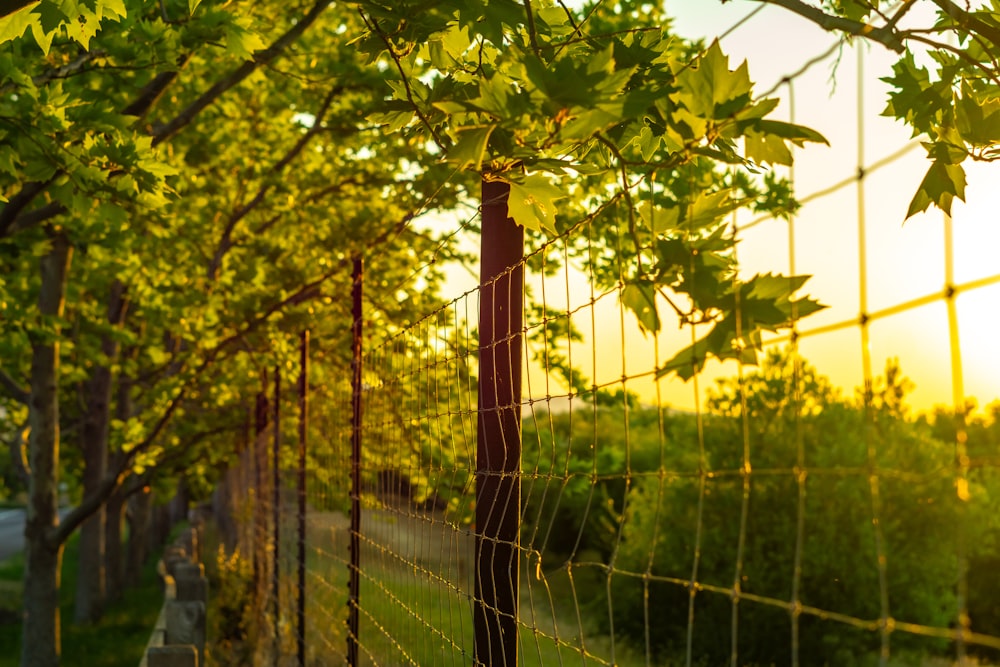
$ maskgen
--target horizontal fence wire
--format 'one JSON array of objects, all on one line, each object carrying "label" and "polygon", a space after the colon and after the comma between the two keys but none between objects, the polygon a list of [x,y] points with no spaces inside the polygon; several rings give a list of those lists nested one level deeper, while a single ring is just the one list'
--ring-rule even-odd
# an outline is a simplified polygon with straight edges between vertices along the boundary
[{"label": "horizontal fence wire", "polygon": [[[529,240],[532,248],[512,271],[524,271],[526,288],[496,308],[524,308],[523,326],[485,347],[480,346],[483,288],[467,292],[414,323],[361,334],[354,387],[346,366],[308,387],[312,412],[304,470],[297,465],[292,423],[296,402],[286,395],[278,430],[257,429],[224,480],[236,520],[235,540],[251,558],[258,595],[257,625],[272,643],[267,664],[470,665],[480,653],[476,610],[482,603],[483,550],[483,507],[476,508],[483,358],[517,338],[524,352],[510,362],[524,373],[522,391],[512,406],[522,415],[515,470],[520,495],[494,511],[516,513],[519,536],[511,542],[507,584],[516,596],[516,655],[504,653],[506,665],[809,665],[1000,664],[1000,554],[1000,429],[999,416],[971,413],[965,396],[958,298],[1000,285],[1000,273],[956,283],[952,221],[943,221],[945,278],[942,290],[871,310],[866,183],[873,173],[910,155],[912,144],[866,165],[859,55],[857,172],[799,199],[803,209],[786,221],[756,218],[732,226],[735,236],[769,224],[786,224],[790,274],[795,276],[801,223],[826,196],[855,188],[859,306],[857,316],[817,326],[793,316],[789,332],[767,338],[761,366],[731,364],[731,377],[713,384],[697,374],[689,382],[692,410],[673,409],[664,398],[663,362],[703,332],[692,324],[678,337],[653,336],[647,349],[630,349],[626,342],[638,324],[626,304],[628,242],[596,243],[609,233],[589,216],[555,238]],[[952,406],[933,415],[910,417],[902,404],[905,381],[889,367],[882,376],[872,367],[871,326],[931,304],[943,305],[950,349],[940,351],[952,370]],[[857,331],[857,341],[841,354],[861,362],[858,397],[844,399],[807,359],[800,343],[839,331]],[[339,338],[314,341],[314,358],[342,358],[351,347],[350,331]],[[305,473],[304,534],[298,535],[297,477]],[[784,79],[795,114],[795,77]],[[268,458],[269,447],[281,435],[280,456]],[[296,620],[296,607],[304,603],[304,625]],[[300,538],[305,544],[304,563],[296,554]]]}]

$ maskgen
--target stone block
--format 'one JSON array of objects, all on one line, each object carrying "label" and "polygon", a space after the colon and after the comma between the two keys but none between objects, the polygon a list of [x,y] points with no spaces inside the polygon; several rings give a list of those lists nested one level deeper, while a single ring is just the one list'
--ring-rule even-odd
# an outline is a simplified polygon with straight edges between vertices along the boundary
[{"label": "stone block", "polygon": [[199,667],[199,653],[194,645],[170,645],[172,646],[151,647],[147,648],[146,661],[147,667]]},{"label": "stone block", "polygon": [[207,580],[204,574],[204,569],[202,564],[186,562],[177,564],[174,569],[174,575],[176,590],[176,599],[183,601],[198,601],[207,602]]},{"label": "stone block", "polygon": [[206,620],[205,615],[205,604],[200,601],[188,601],[168,600],[165,607],[166,617],[165,645],[188,644],[196,646],[200,654],[204,649]]}]

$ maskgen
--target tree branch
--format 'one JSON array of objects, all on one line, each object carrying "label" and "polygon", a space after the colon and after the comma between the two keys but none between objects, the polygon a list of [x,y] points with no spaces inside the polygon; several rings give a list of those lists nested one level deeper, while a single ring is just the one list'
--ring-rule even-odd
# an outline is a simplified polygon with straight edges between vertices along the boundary
[{"label": "tree branch", "polygon": [[25,184],[17,194],[10,197],[0,213],[0,237],[8,236],[8,230],[12,228],[17,221],[18,217],[27,206],[55,180],[54,176],[46,181],[34,181]]},{"label": "tree branch", "polygon": [[359,8],[359,13],[366,26],[383,41],[395,65],[404,86],[408,100],[421,122],[428,131],[441,152],[447,153],[447,147],[431,124],[428,118],[415,101],[409,80],[403,68],[399,55],[395,51],[388,36],[379,29],[377,23],[373,18],[370,22],[368,18]]},{"label": "tree branch", "polygon": [[[208,267],[208,277],[213,281],[217,276],[224,257],[233,246],[232,235],[237,225],[246,215],[263,202],[273,186],[265,181],[259,188],[254,197],[231,214],[224,229]],[[307,130],[284,156],[270,168],[268,176],[274,177],[280,174],[294,159],[298,157],[311,140],[319,133],[322,121],[335,97],[344,90],[344,86],[335,86],[329,90],[316,113],[312,126]]]},{"label": "tree branch", "polygon": [[1000,45],[1000,28],[992,26],[976,17],[974,13],[968,12],[950,0],[930,0],[936,5],[948,16],[964,29],[970,32],[977,33],[986,38],[995,45]]},{"label": "tree branch", "polygon": [[79,526],[115,493],[121,491],[126,498],[141,489],[152,477],[154,473],[160,471],[164,465],[176,460],[187,453],[188,449],[208,437],[220,434],[232,429],[233,425],[229,425],[197,433],[185,442],[172,449],[162,458],[139,475],[130,472],[131,458],[127,455],[120,458],[105,477],[95,492],[85,498],[63,518],[61,522],[51,530],[48,537],[55,545],[65,542]]},{"label": "tree branch", "polygon": [[0,368],[0,384],[7,396],[13,400],[26,406],[29,404],[31,395],[29,390],[24,388],[6,372]]},{"label": "tree branch", "polygon": [[190,55],[180,57],[175,70],[159,73],[144,86],[136,99],[122,110],[122,114],[142,118],[162,95],[165,90],[175,81],[180,72],[189,60]]},{"label": "tree branch", "polygon": [[905,50],[905,46],[899,34],[891,27],[880,27],[834,15],[829,14],[800,0],[754,0],[762,3],[780,6],[809,20],[825,30],[830,31],[838,31],[852,35],[864,37],[880,43],[896,53],[901,53]]},{"label": "tree branch", "polygon": [[0,0],[0,18],[10,15],[32,4],[35,4],[39,0]]},{"label": "tree branch", "polygon": [[156,128],[153,133],[153,142],[154,146],[172,137],[191,123],[198,114],[210,105],[225,92],[239,84],[259,67],[277,58],[287,47],[301,36],[333,0],[317,0],[311,9],[287,31],[267,48],[254,54],[253,60],[247,61],[220,80],[203,93],[198,98],[171,120],[165,124]]}]

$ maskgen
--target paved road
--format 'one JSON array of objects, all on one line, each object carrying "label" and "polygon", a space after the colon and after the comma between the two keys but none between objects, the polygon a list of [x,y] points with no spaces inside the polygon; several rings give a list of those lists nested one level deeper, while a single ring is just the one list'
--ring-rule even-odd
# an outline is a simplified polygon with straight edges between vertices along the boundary
[{"label": "paved road", "polygon": [[[24,537],[25,509],[10,509],[8,510],[0,510],[0,562],[22,551],[24,547]],[[60,518],[68,514],[69,508],[60,509]]]},{"label": "paved road", "polygon": [[25,511],[21,509],[11,509],[7,510],[0,510],[0,562],[23,550],[24,544],[24,539],[23,535],[25,518]]}]

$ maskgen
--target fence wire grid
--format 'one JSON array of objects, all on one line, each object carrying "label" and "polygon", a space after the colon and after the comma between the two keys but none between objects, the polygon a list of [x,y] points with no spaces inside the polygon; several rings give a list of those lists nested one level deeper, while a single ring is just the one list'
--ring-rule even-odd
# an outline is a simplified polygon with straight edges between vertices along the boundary
[{"label": "fence wire grid", "polygon": [[[712,387],[698,374],[687,384],[693,410],[672,409],[664,398],[658,365],[675,353],[653,336],[648,365],[625,343],[637,322],[623,304],[624,280],[604,290],[593,273],[596,233],[587,219],[562,236],[542,242],[523,259],[492,272],[483,285],[395,333],[364,331],[363,267],[355,264],[355,364],[336,381],[308,385],[309,342],[304,336],[299,369],[274,369],[238,461],[221,485],[234,508],[235,536],[253,567],[258,664],[459,665],[898,665],[1000,665],[1000,455],[1000,412],[973,414],[965,398],[958,298],[1000,285],[1000,273],[957,283],[951,219],[944,221],[945,284],[934,293],[871,310],[866,183],[873,173],[910,153],[910,145],[867,165],[860,138],[857,172],[834,185],[800,197],[804,208],[789,221],[733,221],[734,235],[763,225],[786,224],[790,275],[796,274],[796,227],[825,196],[855,189],[859,312],[846,320],[813,326],[807,318],[768,340],[764,366],[729,365],[730,378]],[[953,408],[917,419],[904,409],[905,380],[890,365],[883,374],[871,352],[871,326],[933,304],[942,306],[948,332]],[[804,340],[857,331],[857,342],[841,354],[861,361],[858,397],[839,395],[799,351]],[[337,340],[313,341],[314,349],[351,348],[352,331]],[[494,504],[477,506],[477,487],[490,486]],[[482,396],[482,378],[492,379],[492,399]],[[480,348],[486,325],[497,335]],[[502,374],[523,371],[522,386]],[[864,132],[859,78],[859,137]],[[493,419],[498,430],[484,434],[483,424]],[[786,80],[794,105],[795,75]],[[513,439],[508,420],[521,419]],[[482,438],[501,438],[484,451]]]}]

